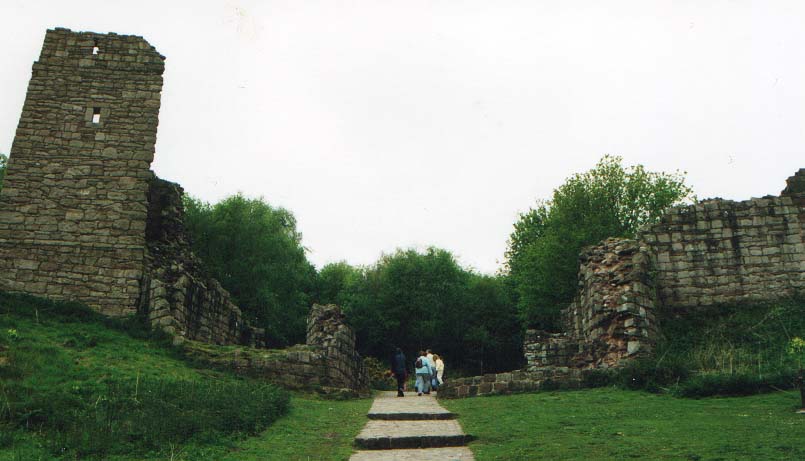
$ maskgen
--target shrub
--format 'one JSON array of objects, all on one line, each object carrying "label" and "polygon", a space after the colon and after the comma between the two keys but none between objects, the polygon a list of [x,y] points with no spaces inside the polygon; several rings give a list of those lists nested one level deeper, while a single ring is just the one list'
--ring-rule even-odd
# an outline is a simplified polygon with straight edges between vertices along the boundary
[{"label": "shrub", "polygon": [[33,428],[48,433],[49,447],[54,453],[73,451],[79,456],[113,453],[140,453],[159,450],[163,447],[217,434],[257,434],[288,410],[289,394],[271,384],[241,380],[211,381],[196,381],[165,379],[150,379],[141,381],[111,381],[102,385],[83,388],[77,386],[39,387],[15,382],[0,384],[7,400],[0,419],[22,428]]},{"label": "shrub", "polygon": [[393,377],[389,375],[389,367],[384,365],[381,361],[373,357],[365,357],[363,361],[367,374],[371,388],[379,390],[392,390],[396,389],[396,381]]},{"label": "shrub", "polygon": [[594,388],[610,386],[616,383],[616,373],[610,370],[598,369],[594,369],[584,373],[582,380],[582,386],[586,388]]},{"label": "shrub", "polygon": [[789,389],[793,387],[795,377],[793,373],[780,372],[766,377],[744,374],[730,374],[714,373],[697,375],[675,386],[673,390],[674,395],[690,398],[697,398],[715,396],[743,396],[771,392],[777,390]]},{"label": "shrub", "polygon": [[614,378],[615,382],[620,386],[627,389],[638,390],[646,390],[650,392],[658,392],[687,379],[690,374],[690,370],[682,363],[675,363],[669,362],[665,363],[659,362],[649,359],[635,360],[625,367],[617,371]]}]

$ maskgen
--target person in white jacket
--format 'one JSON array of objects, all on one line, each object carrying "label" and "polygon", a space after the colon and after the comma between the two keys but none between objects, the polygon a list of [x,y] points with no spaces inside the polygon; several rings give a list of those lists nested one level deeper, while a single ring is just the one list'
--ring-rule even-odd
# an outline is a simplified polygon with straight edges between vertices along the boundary
[{"label": "person in white jacket", "polygon": [[443,384],[444,363],[439,355],[434,354],[434,360],[436,372],[436,378],[439,385]]}]

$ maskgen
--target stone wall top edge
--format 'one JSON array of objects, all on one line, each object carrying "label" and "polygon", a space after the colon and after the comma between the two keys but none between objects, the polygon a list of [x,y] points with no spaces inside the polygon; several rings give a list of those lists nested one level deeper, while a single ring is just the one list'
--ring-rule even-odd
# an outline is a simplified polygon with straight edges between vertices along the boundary
[{"label": "stone wall top edge", "polygon": [[106,33],[90,31],[74,31],[68,28],[58,27],[47,30],[42,51],[42,58],[46,55],[46,50],[52,42],[72,37],[81,40],[113,40],[117,43],[127,45],[128,48],[135,48],[153,56],[157,56],[164,61],[165,57],[157,51],[157,49],[147,41],[144,37],[137,35],[118,34],[114,32],[110,32]]}]

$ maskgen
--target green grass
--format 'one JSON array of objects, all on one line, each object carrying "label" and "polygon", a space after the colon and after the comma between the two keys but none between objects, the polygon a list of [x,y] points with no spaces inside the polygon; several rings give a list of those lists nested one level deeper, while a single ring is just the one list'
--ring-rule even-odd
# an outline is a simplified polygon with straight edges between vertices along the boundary
[{"label": "green grass", "polygon": [[478,461],[546,459],[568,460],[640,459],[675,460],[780,460],[805,459],[805,415],[795,414],[799,404],[799,394],[795,392],[782,392],[742,398],[710,398],[697,400],[681,399],[669,396],[606,388],[590,390],[514,395],[442,401],[444,406],[457,413],[465,432],[478,438],[469,445]]},{"label": "green grass", "polygon": [[177,453],[215,451],[222,447],[231,447],[237,440],[260,433],[288,410],[289,396],[287,392],[265,382],[241,378],[230,374],[192,367],[161,335],[150,332],[135,320],[112,320],[99,316],[81,305],[69,303],[55,303],[31,297],[0,293],[0,459],[139,459],[171,457]]},{"label": "green grass", "polygon": [[[317,461],[321,460],[336,461],[347,461],[353,451],[352,441],[368,420],[366,416],[372,400],[366,399],[341,401],[323,400],[311,395],[294,393],[289,413],[278,420],[265,431],[253,437],[243,438],[220,437],[208,443],[197,443],[168,446],[163,452],[144,455],[115,455],[103,459],[111,461],[158,460],[193,461],[199,460],[220,461]],[[0,461],[57,460],[44,446],[42,438],[22,431],[13,431],[3,436],[14,439],[14,445],[0,450]]]},{"label": "green grass", "polygon": [[243,441],[225,456],[216,459],[224,461],[247,461],[268,460],[309,461],[317,460],[346,461],[353,451],[352,444],[354,438],[368,421],[366,415],[373,400],[367,399],[341,401],[319,400],[304,396],[293,397],[290,413],[278,421],[260,436]]}]

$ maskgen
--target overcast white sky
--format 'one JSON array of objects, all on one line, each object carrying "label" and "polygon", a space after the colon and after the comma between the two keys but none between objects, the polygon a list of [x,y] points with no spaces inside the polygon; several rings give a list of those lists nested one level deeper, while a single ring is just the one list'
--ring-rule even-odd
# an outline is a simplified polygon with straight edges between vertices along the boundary
[{"label": "overcast white sky", "polygon": [[161,177],[181,183],[188,193],[212,202],[240,191],[293,211],[311,260],[319,267],[334,260],[366,265],[398,247],[439,246],[453,251],[465,265],[490,274],[498,268],[516,216],[550,193],[570,175],[590,168],[606,153],[622,155],[627,164],[641,163],[653,170],[684,170],[698,196],[739,199],[779,193],[786,178],[805,165],[805,1],[461,1],[457,0],[357,1],[61,1],[1,0],[0,11],[0,152],[9,153],[34,59],[38,57],[46,28],[60,26],[77,30],[142,35],[167,58],[154,171]]}]

